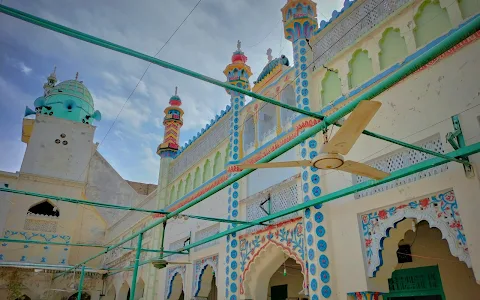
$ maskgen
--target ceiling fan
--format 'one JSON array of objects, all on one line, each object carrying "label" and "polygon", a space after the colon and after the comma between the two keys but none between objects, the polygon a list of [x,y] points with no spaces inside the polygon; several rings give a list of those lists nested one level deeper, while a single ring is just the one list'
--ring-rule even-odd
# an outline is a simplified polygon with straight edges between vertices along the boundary
[{"label": "ceiling fan", "polygon": [[191,262],[170,262],[164,259],[158,259],[156,260],[152,260],[151,262],[154,267],[158,269],[162,269],[166,267],[168,266],[166,265],[178,265],[187,264],[191,264]]},{"label": "ceiling fan", "polygon": [[329,170],[338,170],[378,180],[382,179],[390,175],[390,174],[362,163],[348,160],[345,161],[342,155],[346,155],[351,149],[363,131],[370,122],[382,104],[377,101],[361,101],[353,111],[334,136],[330,140],[326,139],[321,149],[321,153],[311,160],[307,160],[280,162],[275,162],[252,164],[241,164],[235,165],[240,169],[278,168],[293,167],[314,167],[318,169]]}]

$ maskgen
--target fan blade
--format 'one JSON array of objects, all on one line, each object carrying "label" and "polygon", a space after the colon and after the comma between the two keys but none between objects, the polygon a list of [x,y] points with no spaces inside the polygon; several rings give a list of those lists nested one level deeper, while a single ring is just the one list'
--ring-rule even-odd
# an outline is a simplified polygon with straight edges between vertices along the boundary
[{"label": "fan blade", "polygon": [[367,101],[365,100],[360,102],[342,126],[329,142],[325,145],[324,152],[329,153],[339,153],[345,155],[349,152],[363,131],[370,122],[382,104],[377,101]]},{"label": "fan blade", "polygon": [[310,160],[302,160],[300,161],[276,162],[263,163],[255,164],[242,164],[236,165],[241,169],[251,169],[270,168],[279,168],[294,167],[311,166],[311,163],[312,164]]},{"label": "fan blade", "polygon": [[354,174],[367,177],[378,180],[382,179],[389,176],[390,174],[372,167],[368,165],[361,163],[353,161],[345,161],[343,165],[336,169],[343,171]]}]

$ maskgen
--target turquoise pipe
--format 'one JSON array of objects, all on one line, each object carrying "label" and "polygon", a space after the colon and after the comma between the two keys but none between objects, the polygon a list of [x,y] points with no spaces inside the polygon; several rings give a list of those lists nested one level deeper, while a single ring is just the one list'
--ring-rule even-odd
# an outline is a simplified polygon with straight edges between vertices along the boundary
[{"label": "turquoise pipe", "polygon": [[85,274],[85,266],[83,265],[82,264],[81,273],[79,285],[77,296],[77,300],[82,300],[82,293],[84,280]]},{"label": "turquoise pipe", "polygon": [[[0,242],[14,243],[31,244],[53,245],[77,247],[83,247],[104,248],[108,248],[108,246],[99,245],[93,244],[79,244],[71,243],[49,242],[45,241],[27,240],[23,240],[4,238],[0,238]],[[144,252],[152,252],[159,253],[163,251],[161,250],[142,248],[143,253]],[[164,252],[166,253],[179,254],[188,254],[186,253],[179,252],[173,251],[169,251],[165,250]],[[122,249],[129,250],[136,250],[136,248],[132,247],[121,247]]]},{"label": "turquoise pipe", "polygon": [[[5,192],[43,198],[58,201],[97,207],[113,209],[117,209],[142,212],[159,214],[163,214],[165,215],[169,213],[168,211],[158,210],[152,210],[119,205],[107,204],[106,203],[83,200],[72,198],[62,197],[39,193],[0,187],[0,192]],[[228,223],[244,224],[249,222],[234,220],[230,220],[218,218],[201,216],[196,215],[182,214],[182,215],[190,218],[211,221],[217,222]]]},{"label": "turquoise pipe", "polygon": [[[164,61],[151,56],[146,55],[136,51],[107,41],[72,29],[26,13],[0,4],[0,12],[25,21],[68,36],[128,55],[160,66],[198,79],[231,90],[247,95],[262,101],[318,119],[322,120],[326,117],[317,113],[306,111],[290,105],[282,103],[273,99],[238,87],[209,77],[201,74]],[[430,154],[435,156],[465,164],[470,163],[457,159],[448,158],[442,154],[426,149],[390,138],[365,130],[361,132],[375,138],[381,139],[405,147]],[[479,22],[478,15],[471,23]],[[335,122],[334,125],[341,126]]]},{"label": "turquoise pipe", "polygon": [[135,300],[136,288],[137,282],[137,278],[139,265],[141,253],[141,249],[143,240],[143,233],[141,233],[138,237],[136,254],[135,259],[135,263],[134,263],[132,279],[131,285],[130,300]]},{"label": "turquoise pipe", "polygon": [[[371,180],[328,194],[294,206],[290,208],[255,220],[257,222],[267,222],[307,208],[316,205],[325,203],[343,197],[383,184],[435,167],[449,162],[450,161],[440,158],[433,158],[406,168],[394,172],[389,176],[381,180]],[[247,229],[254,225],[241,225],[232,228],[179,249],[180,250],[188,250],[239,231]],[[446,154],[450,157],[464,157],[475,154],[480,152],[480,143],[477,143]]]},{"label": "turquoise pipe", "polygon": [[[334,123],[352,111],[360,101],[372,99],[385,91],[414,72],[451,48],[480,29],[480,15],[470,20],[470,22],[459,28],[436,45],[408,63],[401,67],[394,73],[340,109],[329,116],[324,118],[322,122],[305,131],[291,141],[282,146],[258,161],[262,163],[268,162],[294,147],[310,137],[321,131],[329,125]],[[253,172],[253,170],[243,170],[243,171],[217,186],[191,202],[164,217],[154,222],[132,236],[128,237],[104,251],[83,262],[83,264],[111,250],[132,239],[140,233],[147,231],[174,216],[209,197],[227,186]]]}]

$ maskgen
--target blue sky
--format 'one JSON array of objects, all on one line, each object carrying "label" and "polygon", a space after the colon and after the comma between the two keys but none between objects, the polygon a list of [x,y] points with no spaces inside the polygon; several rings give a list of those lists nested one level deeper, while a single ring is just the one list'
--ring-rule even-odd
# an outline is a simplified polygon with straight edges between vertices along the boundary
[{"label": "blue sky", "polygon": [[[181,146],[197,133],[229,103],[229,98],[223,89],[153,65],[148,72],[112,127],[121,107],[138,82],[148,63],[32,25],[5,15],[0,14],[0,147],[0,170],[14,172],[19,170],[26,146],[20,139],[23,114],[26,105],[33,107],[33,101],[43,93],[42,86],[53,67],[57,65],[57,78],[61,81],[74,78],[77,71],[94,98],[95,108],[102,112],[103,119],[96,123],[95,142],[101,142],[99,151],[125,179],[157,184],[159,159],[154,151],[163,138],[163,111],[177,85],[183,102],[184,125],[181,131]],[[280,0],[253,0],[233,1],[203,0],[182,27],[158,56],[162,59],[221,80],[225,79],[223,72],[230,59],[239,38],[242,42],[242,49],[249,58],[248,64],[252,67],[254,81],[267,61],[266,50],[272,47],[274,57],[284,54],[291,59],[291,43],[284,39],[280,9],[286,1]],[[3,0],[4,4],[119,44],[150,55],[155,54],[197,2],[197,0],[180,0],[176,1],[158,0],[130,1],[124,0],[92,1]],[[333,10],[342,8],[342,0],[317,0],[319,21],[330,17]]]}]

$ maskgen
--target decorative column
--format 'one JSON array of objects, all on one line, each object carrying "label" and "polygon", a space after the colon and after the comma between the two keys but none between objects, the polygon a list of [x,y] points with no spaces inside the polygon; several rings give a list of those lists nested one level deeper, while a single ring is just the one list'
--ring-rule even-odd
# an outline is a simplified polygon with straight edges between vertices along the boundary
[{"label": "decorative column", "polygon": [[[313,61],[313,54],[311,49],[314,45],[309,45],[309,40],[318,26],[316,16],[316,4],[310,0],[289,0],[285,6],[281,9],[283,16],[285,37],[293,43],[295,71],[295,91],[297,107],[310,112],[312,106],[309,97],[309,87],[311,80],[311,72],[309,66]],[[315,300],[331,298],[332,293],[330,284],[329,259],[327,252],[327,236],[325,226],[325,217],[322,211],[322,205],[305,209],[303,218],[305,227],[306,247],[309,286],[308,291],[311,300]],[[307,202],[314,198],[319,197],[321,193],[319,171],[314,167],[302,167],[301,172],[303,197],[303,201]],[[319,153],[322,136],[318,135],[308,139],[301,144],[301,159],[314,159]]]},{"label": "decorative column", "polygon": [[[169,103],[170,105],[164,111],[165,115],[163,123],[164,127],[164,136],[163,143],[160,144],[157,149],[157,153],[160,157],[160,161],[159,174],[156,199],[157,201],[157,209],[164,209],[167,205],[168,201],[167,186],[169,182],[168,174],[170,164],[178,151],[179,147],[180,128],[183,126],[183,110],[180,108],[181,104],[181,100],[177,93],[178,91],[176,86],[175,91],[175,95],[170,98]],[[146,299],[158,299],[159,295],[156,294],[157,277],[158,271],[152,266],[150,266],[147,286],[146,291],[147,295]],[[153,229],[153,237],[152,248],[159,249],[161,246],[162,231],[161,226],[158,226]]]},{"label": "decorative column", "polygon": [[[235,300],[239,299],[240,286],[239,277],[239,240],[237,234],[233,233],[227,237],[226,250],[226,280],[225,299],[230,300]],[[229,158],[229,162],[236,161],[240,158],[240,145],[239,141],[240,113],[241,108],[245,105],[245,99],[244,95],[234,91],[228,90],[227,91],[231,98],[230,136]],[[241,43],[239,40],[237,44],[237,49],[232,56],[232,63],[228,65],[224,71],[228,81],[231,84],[244,89],[250,89],[249,78],[252,74],[250,67],[246,64],[247,58],[241,50]],[[235,220],[239,217],[239,204],[240,182],[235,182],[229,187],[228,194],[228,219]],[[229,224],[227,228],[236,227],[237,224]]]}]

